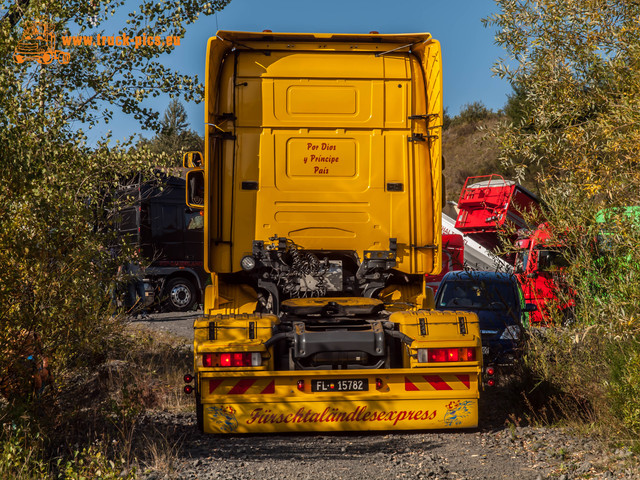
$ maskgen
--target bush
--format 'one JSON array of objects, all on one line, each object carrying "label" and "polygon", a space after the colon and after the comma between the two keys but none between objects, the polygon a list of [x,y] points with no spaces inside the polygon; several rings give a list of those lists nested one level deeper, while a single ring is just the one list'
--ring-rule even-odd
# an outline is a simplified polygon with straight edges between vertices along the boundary
[{"label": "bush", "polygon": [[[538,380],[548,382],[568,398],[577,400],[594,424],[611,438],[632,440],[640,435],[638,384],[639,369],[637,344],[640,337],[640,254],[638,247],[640,236],[637,219],[623,220],[624,207],[640,205],[640,170],[638,166],[640,130],[640,71],[637,67],[640,33],[637,19],[640,14],[640,4],[607,0],[596,4],[574,0],[552,0],[543,3],[497,0],[499,12],[484,21],[496,30],[496,43],[504,47],[509,60],[500,61],[494,70],[497,75],[514,85],[515,92],[506,111],[512,121],[504,124],[498,136],[501,147],[501,160],[522,177],[533,176],[544,195],[547,220],[555,231],[558,242],[564,245],[569,266],[562,274],[576,303],[573,323],[552,333],[531,349],[531,367]],[[599,210],[619,207],[616,221],[606,226],[595,222]]]},{"label": "bush", "polygon": [[454,117],[447,123],[446,128],[463,124],[475,124],[483,120],[490,119],[496,115],[481,102],[476,101],[474,102],[465,104],[461,109],[459,114]]},{"label": "bush", "polygon": [[633,439],[636,443],[640,437],[640,341],[636,338],[627,338],[625,339],[614,339],[609,345],[606,359],[610,369],[610,376],[607,383],[607,391],[611,404],[611,411],[625,429],[624,439]]},{"label": "bush", "polygon": [[18,480],[40,480],[48,476],[48,464],[42,459],[42,439],[39,433],[31,431],[28,424],[10,422],[3,424],[3,428],[0,434],[0,478],[7,479],[12,478]]}]

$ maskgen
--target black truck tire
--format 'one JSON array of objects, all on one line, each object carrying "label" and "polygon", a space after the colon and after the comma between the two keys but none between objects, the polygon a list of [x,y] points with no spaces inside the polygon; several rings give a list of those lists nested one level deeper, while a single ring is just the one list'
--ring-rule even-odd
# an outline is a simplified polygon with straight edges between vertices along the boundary
[{"label": "black truck tire", "polygon": [[162,296],[164,300],[163,303],[164,310],[178,312],[188,311],[192,310],[197,301],[197,291],[192,281],[182,277],[177,277],[168,281],[166,285]]}]

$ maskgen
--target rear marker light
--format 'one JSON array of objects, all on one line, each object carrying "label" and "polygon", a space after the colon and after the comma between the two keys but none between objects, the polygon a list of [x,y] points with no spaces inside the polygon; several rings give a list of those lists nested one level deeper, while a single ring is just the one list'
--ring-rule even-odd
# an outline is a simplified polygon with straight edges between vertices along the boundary
[{"label": "rear marker light", "polygon": [[185,383],[191,383],[193,381],[194,377],[190,374],[185,374],[183,378]]},{"label": "rear marker light", "polygon": [[496,371],[494,366],[487,366],[485,370],[486,376],[489,378],[486,378],[486,385],[489,387],[493,387],[496,385],[496,381],[494,377]]},{"label": "rear marker light", "polygon": [[184,391],[186,394],[190,394],[194,391],[194,387],[190,385],[185,385],[184,387]]},{"label": "rear marker light", "polygon": [[298,380],[297,382],[297,386],[298,390],[303,391],[304,389],[304,380]]},{"label": "rear marker light", "polygon": [[383,386],[383,382],[382,379],[378,378],[376,378],[376,389],[381,390]]}]

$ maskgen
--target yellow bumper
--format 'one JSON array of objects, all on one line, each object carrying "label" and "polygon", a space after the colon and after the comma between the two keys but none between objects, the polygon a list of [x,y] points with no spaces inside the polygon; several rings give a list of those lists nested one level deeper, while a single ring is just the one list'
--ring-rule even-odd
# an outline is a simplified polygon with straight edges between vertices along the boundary
[{"label": "yellow bumper", "polygon": [[[205,433],[251,433],[274,432],[393,430],[472,428],[478,425],[478,382],[480,369],[478,365],[474,369],[454,367],[431,369],[417,369],[271,372],[265,371],[241,372],[200,372],[198,382],[199,407]],[[313,381],[322,380],[325,388],[340,381],[355,381],[368,380],[368,389],[364,391],[312,391]]]}]

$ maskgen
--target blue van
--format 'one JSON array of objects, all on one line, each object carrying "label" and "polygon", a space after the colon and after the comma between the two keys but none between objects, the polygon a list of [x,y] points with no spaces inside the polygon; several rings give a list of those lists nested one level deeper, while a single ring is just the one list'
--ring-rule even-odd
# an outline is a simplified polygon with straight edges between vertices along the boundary
[{"label": "blue van", "polygon": [[436,310],[457,311],[470,311],[478,314],[482,338],[483,361],[485,365],[513,365],[518,355],[524,331],[528,326],[528,313],[537,310],[534,304],[525,304],[523,295],[519,283],[513,274],[497,272],[455,271],[445,275],[440,283],[435,300]]}]

